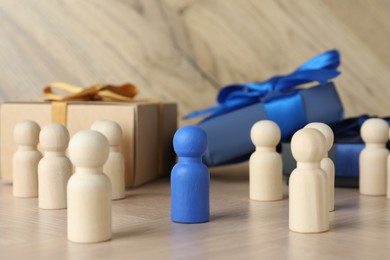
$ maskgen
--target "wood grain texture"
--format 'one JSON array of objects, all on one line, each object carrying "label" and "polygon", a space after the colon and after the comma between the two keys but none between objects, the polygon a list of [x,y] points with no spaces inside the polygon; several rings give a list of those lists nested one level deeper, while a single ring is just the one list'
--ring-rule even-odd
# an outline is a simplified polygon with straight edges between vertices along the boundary
[{"label": "wood grain texture", "polygon": [[188,225],[171,222],[169,214],[170,195],[169,180],[166,178],[127,192],[127,199],[113,202],[113,237],[111,241],[88,245],[74,244],[66,240],[66,210],[38,210],[37,199],[17,199],[12,197],[11,186],[0,184],[0,251],[2,260],[15,259],[160,259],[380,259],[387,259],[390,253],[390,246],[388,242],[390,238],[389,220],[390,216],[390,201],[385,198],[359,195],[358,189],[336,189],[335,212],[330,213],[330,231],[322,234],[299,234],[288,230],[288,202],[285,189],[284,200],[273,202],[258,202],[249,200],[248,164],[213,169],[211,175],[211,218],[209,223]]},{"label": "wood grain texture", "polygon": [[[364,113],[383,115],[389,114],[390,53],[388,47],[390,28],[390,3],[385,0],[366,1],[362,0],[315,0],[311,1],[297,0],[245,0],[241,1],[227,0],[142,0],[85,1],[1,0],[0,8],[0,100],[17,100],[41,97],[41,88],[50,82],[63,81],[84,86],[100,82],[120,83],[131,81],[141,87],[141,97],[153,97],[180,103],[180,115],[214,104],[216,94],[220,88],[227,84],[268,79],[271,75],[288,73],[309,58],[320,52],[334,48],[342,52],[342,74],[336,81],[340,95],[345,106],[347,117]],[[185,125],[194,121],[181,121]]]}]

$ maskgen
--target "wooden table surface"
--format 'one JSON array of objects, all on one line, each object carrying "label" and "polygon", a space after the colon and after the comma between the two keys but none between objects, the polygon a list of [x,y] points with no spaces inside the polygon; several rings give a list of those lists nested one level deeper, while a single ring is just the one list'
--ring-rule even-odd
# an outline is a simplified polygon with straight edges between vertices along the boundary
[{"label": "wooden table surface", "polygon": [[172,223],[169,216],[170,197],[169,178],[164,178],[127,192],[127,199],[113,202],[113,237],[111,241],[95,244],[77,244],[66,241],[66,210],[38,210],[37,199],[17,199],[12,197],[12,186],[4,183],[0,185],[0,259],[179,259],[365,259],[390,259],[390,201],[383,197],[360,196],[357,189],[336,188],[336,212],[330,213],[331,231],[320,234],[302,234],[290,232],[288,228],[288,211],[287,188],[283,200],[276,202],[256,202],[248,200],[248,181],[247,164],[212,169],[211,176],[211,219],[209,223],[191,225]]},{"label": "wooden table surface", "polygon": [[[334,48],[342,52],[342,74],[336,81],[348,117],[365,113],[388,116],[390,107],[390,53],[388,49],[390,34],[390,2],[386,0],[315,0],[311,1],[265,0],[236,1],[232,0],[169,0],[141,1],[137,0],[85,1],[4,0],[0,2],[0,101],[32,99],[42,96],[41,88],[51,82],[62,81],[84,86],[102,82],[113,83],[133,82],[142,89],[140,97],[155,97],[165,101],[178,101],[181,117],[191,111],[213,105],[218,91],[227,84],[264,80],[275,74],[286,74],[317,53]],[[38,210],[37,199],[13,199],[10,184],[0,184],[0,259],[209,259],[249,259],[390,259],[390,201],[383,197],[361,197],[356,189],[336,189],[336,211],[331,214],[331,231],[316,235],[299,234],[288,231],[288,210],[287,191],[284,201],[268,203],[248,201],[248,176],[245,164],[213,170],[211,178],[211,221],[205,224],[189,225],[171,223],[169,216],[169,180],[165,178],[127,192],[127,199],[113,202],[113,240],[105,243],[85,245],[71,243],[66,240],[66,210]],[[193,122],[180,120],[181,125]]]}]

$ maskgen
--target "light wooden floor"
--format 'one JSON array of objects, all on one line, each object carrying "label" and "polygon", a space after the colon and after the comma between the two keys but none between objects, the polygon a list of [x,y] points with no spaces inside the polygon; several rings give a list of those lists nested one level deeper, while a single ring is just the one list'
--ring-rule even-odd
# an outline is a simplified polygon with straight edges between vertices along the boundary
[{"label": "light wooden floor", "polygon": [[[180,115],[214,104],[216,94],[221,87],[228,84],[266,79],[275,74],[286,74],[317,53],[334,48],[342,52],[342,74],[336,82],[348,116],[365,113],[383,115],[390,115],[390,54],[389,50],[390,34],[390,1],[386,0],[239,0],[114,0],[110,1],[96,0],[47,1],[43,0],[0,0],[0,100],[17,100],[41,97],[41,88],[50,82],[63,81],[84,86],[101,82],[114,83],[133,82],[142,88],[142,97],[153,97],[180,103]],[[193,121],[180,122],[185,125]]]},{"label": "light wooden floor", "polygon": [[162,179],[134,190],[128,191],[128,196],[125,200],[113,202],[113,240],[104,243],[84,245],[68,242],[66,238],[66,210],[38,210],[37,199],[16,199],[12,197],[12,186],[4,184],[0,185],[0,259],[156,259],[300,259],[390,259],[390,201],[383,197],[360,196],[357,189],[336,189],[336,211],[331,214],[331,231],[320,234],[301,234],[288,231],[288,201],[285,195],[284,201],[272,202],[256,202],[248,200],[248,183],[247,164],[214,169],[211,176],[211,219],[209,223],[188,225],[171,223],[169,215],[170,196],[168,179]]}]

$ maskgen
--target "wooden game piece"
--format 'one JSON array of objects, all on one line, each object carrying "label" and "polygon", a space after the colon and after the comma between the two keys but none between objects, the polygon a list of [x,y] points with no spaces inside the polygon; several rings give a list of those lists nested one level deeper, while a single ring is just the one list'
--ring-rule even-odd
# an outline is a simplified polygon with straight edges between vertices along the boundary
[{"label": "wooden game piece", "polygon": [[25,198],[36,197],[38,196],[38,171],[37,167],[42,155],[37,149],[37,145],[39,141],[38,137],[39,137],[40,128],[38,124],[29,120],[25,120],[17,123],[14,129],[14,137],[15,143],[19,146],[13,156],[13,196]]},{"label": "wooden game piece", "polygon": [[72,173],[72,165],[69,159],[65,155],[65,151],[68,146],[69,140],[69,132],[62,124],[50,124],[42,128],[39,136],[40,146],[44,152],[44,156],[40,161],[38,165],[39,198],[39,208],[46,209],[61,209],[66,208],[66,195],[67,183]]},{"label": "wooden game piece", "polygon": [[313,128],[319,131],[324,135],[326,142],[327,149],[324,155],[324,157],[321,161],[321,168],[327,173],[328,181],[327,179],[328,185],[328,198],[329,210],[330,212],[334,211],[334,196],[335,174],[335,167],[333,161],[329,158],[328,153],[331,148],[332,148],[334,140],[334,135],[332,129],[327,125],[323,123],[318,122],[314,122],[309,124],[304,127],[307,128]]},{"label": "wooden game piece", "polygon": [[109,145],[107,140],[101,133],[91,130],[79,132],[72,137],[69,144],[69,156],[76,169],[75,172],[68,181],[67,191],[68,213],[68,240],[80,243],[91,243],[105,241],[111,239],[112,231],[111,186],[109,178],[103,173],[102,168],[108,157],[109,151]]},{"label": "wooden game piece", "polygon": [[329,227],[328,199],[327,192],[328,188],[327,183],[327,174],[321,168],[320,164],[326,150],[326,142],[324,137],[318,130],[310,128],[305,128],[296,132],[292,138],[291,143],[292,154],[297,161],[297,167],[290,176],[289,183],[289,226],[290,230],[301,233],[318,233],[328,231]]},{"label": "wooden game piece", "polygon": [[385,146],[386,142],[388,141],[389,129],[388,123],[384,120],[379,118],[371,118],[364,122],[361,128],[361,136],[366,145],[364,149],[361,152],[359,158],[359,189],[361,194],[377,196],[386,195],[387,189],[386,187],[387,183],[387,158],[389,153]]},{"label": "wooden game piece", "polygon": [[104,135],[107,139],[110,146],[110,150],[108,159],[103,168],[103,172],[109,177],[112,184],[112,199],[114,200],[121,199],[125,198],[125,161],[119,147],[122,141],[122,130],[120,126],[115,122],[107,120],[100,120],[95,122],[91,127],[91,129],[99,132]]},{"label": "wooden game piece", "polygon": [[202,162],[201,158],[207,147],[207,137],[204,131],[200,128],[196,126],[186,126],[179,129],[174,136],[173,143],[175,151],[178,156],[178,162],[173,168],[171,174],[171,218],[173,222],[186,223],[200,223],[209,221],[209,192],[210,178],[208,168]]},{"label": "wooden game piece", "polygon": [[250,199],[261,201],[269,201],[282,200],[283,195],[282,158],[276,151],[276,146],[279,142],[281,137],[280,127],[272,121],[266,120],[262,120],[253,125],[250,133],[252,141],[256,148],[255,152],[251,156],[249,161],[250,183]]}]

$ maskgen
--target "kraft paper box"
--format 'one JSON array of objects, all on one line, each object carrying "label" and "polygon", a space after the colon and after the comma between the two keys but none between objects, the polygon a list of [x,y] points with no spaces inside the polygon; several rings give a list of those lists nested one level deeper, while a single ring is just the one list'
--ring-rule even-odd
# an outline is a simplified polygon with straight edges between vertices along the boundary
[{"label": "kraft paper box", "polygon": [[[142,102],[138,103],[112,102],[70,102],[65,106],[66,124],[71,136],[81,130],[89,129],[92,123],[97,120],[104,119],[115,121],[121,126],[123,133],[123,141],[121,147],[122,152],[125,158],[125,175],[127,187],[134,187],[152,180],[163,174],[169,173],[175,161],[175,157],[172,145],[172,139],[177,127],[177,105],[173,103]],[[7,102],[1,105],[1,123],[0,142],[1,164],[1,177],[5,180],[12,180],[12,157],[17,147],[14,142],[13,135],[13,130],[16,123],[22,120],[32,120],[36,122],[42,127],[52,122],[52,102]]]}]

